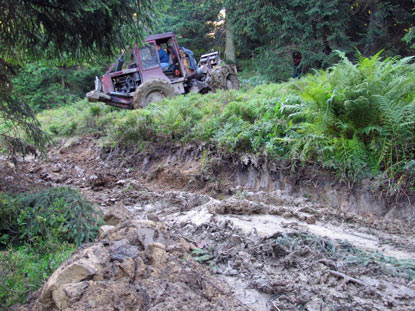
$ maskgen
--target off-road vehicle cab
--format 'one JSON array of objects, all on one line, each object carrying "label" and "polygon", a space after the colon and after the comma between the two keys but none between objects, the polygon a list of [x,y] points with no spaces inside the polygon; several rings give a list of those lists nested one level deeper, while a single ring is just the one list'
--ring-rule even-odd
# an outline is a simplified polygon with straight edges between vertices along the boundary
[{"label": "off-road vehicle cab", "polygon": [[[236,84],[226,84],[217,80],[211,61],[215,59],[215,66],[219,67],[221,61],[217,52],[203,55],[202,59],[209,60],[209,64],[204,66],[204,61],[199,62],[200,66],[190,74],[186,71],[175,36],[171,31],[167,33],[154,35],[146,37],[146,46],[139,47],[135,43],[132,50],[126,49],[117,59],[100,79],[96,76],[95,89],[85,95],[89,101],[101,101],[113,106],[129,109],[146,107],[149,103],[158,101],[166,97],[192,92],[206,93],[210,90],[233,88],[239,88],[236,72],[226,68],[227,75],[231,75]],[[169,57],[169,66],[162,69],[158,53],[157,46],[165,50]],[[223,68],[218,78],[222,79]],[[124,58],[130,58],[130,62],[125,62]],[[222,67],[226,67],[223,62]]]}]

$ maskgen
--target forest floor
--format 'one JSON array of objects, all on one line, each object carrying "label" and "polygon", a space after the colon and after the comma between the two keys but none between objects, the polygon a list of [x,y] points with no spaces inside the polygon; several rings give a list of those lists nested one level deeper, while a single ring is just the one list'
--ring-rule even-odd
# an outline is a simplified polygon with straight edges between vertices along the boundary
[{"label": "forest floor", "polygon": [[5,159],[1,160],[4,166],[1,188],[22,191],[42,187],[69,186],[80,190],[86,198],[100,206],[105,213],[124,208],[132,217],[163,222],[170,232],[185,239],[193,249],[193,258],[198,262],[201,269],[208,269],[216,282],[230,287],[232,295],[248,310],[306,310],[311,311],[346,310],[415,310],[415,227],[398,220],[389,220],[364,217],[340,211],[332,207],[301,197],[295,197],[281,190],[269,192],[252,190],[233,185],[231,180],[222,181],[223,189],[196,178],[201,171],[200,159],[185,162],[169,157],[161,157],[147,170],[120,155],[103,156],[95,138],[85,137],[79,139],[62,141],[50,150],[47,160],[28,158],[19,161],[17,170]]}]

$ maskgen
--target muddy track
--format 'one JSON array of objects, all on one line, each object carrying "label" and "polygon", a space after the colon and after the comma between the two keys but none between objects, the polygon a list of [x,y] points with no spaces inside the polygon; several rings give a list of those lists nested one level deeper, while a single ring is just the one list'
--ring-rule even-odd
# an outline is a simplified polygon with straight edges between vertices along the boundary
[{"label": "muddy track", "polygon": [[76,141],[65,141],[50,151],[48,161],[37,159],[28,159],[20,163],[20,175],[11,175],[10,179],[19,180],[22,188],[67,185],[78,189],[90,200],[98,204],[107,213],[107,220],[120,214],[134,219],[148,219],[163,222],[173,234],[183,237],[192,247],[194,259],[208,267],[219,283],[226,283],[231,287],[234,297],[238,299],[250,310],[415,310],[415,231],[410,222],[405,222],[366,213],[362,216],[332,204],[314,200],[315,195],[301,196],[285,189],[275,189],[264,191],[234,181],[226,171],[216,171],[206,167],[221,159],[206,160],[192,148],[181,152],[187,156],[180,158],[173,150],[168,157],[165,151],[136,155],[117,153],[102,154],[94,138],[87,137]]}]

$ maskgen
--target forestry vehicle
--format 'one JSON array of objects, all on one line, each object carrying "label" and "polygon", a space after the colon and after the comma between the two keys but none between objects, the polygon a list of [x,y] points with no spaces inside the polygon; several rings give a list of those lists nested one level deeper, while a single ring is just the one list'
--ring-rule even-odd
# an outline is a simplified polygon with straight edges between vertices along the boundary
[{"label": "forestry vehicle", "polygon": [[[138,47],[136,43],[131,51],[127,48],[117,59],[100,79],[96,77],[94,90],[85,94],[89,101],[100,101],[113,106],[128,109],[136,109],[145,107],[150,103],[158,101],[166,97],[171,97],[178,94],[185,94],[191,92],[205,93],[222,89],[239,89],[239,82],[235,65],[227,65],[220,59],[218,51],[202,55],[196,69],[191,71],[184,66],[189,63],[189,59],[185,61],[179,52],[179,48],[174,34],[170,32],[146,37],[146,45]],[[162,71],[157,49],[157,45],[166,50],[169,56],[169,67]],[[126,52],[130,54],[130,61],[125,66],[124,59]],[[192,54],[186,57],[193,57]]]}]

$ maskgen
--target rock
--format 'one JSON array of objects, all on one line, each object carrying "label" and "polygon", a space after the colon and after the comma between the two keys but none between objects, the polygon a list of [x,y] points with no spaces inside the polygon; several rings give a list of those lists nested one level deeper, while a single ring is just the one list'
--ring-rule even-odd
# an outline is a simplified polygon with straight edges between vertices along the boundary
[{"label": "rock", "polygon": [[[39,295],[33,296],[29,304],[18,308],[22,311],[49,311],[62,310],[66,311],[91,310],[97,311],[118,310],[128,311],[143,310],[179,310],[183,311],[204,310],[231,310],[240,311],[248,309],[232,296],[230,289],[222,282],[214,279],[206,269],[196,262],[181,244],[179,237],[172,240],[166,227],[161,223],[145,220],[130,220],[115,226],[108,226],[102,229],[100,235],[105,239],[88,246],[74,253],[70,259],[54,272],[48,281],[41,289]],[[177,245],[181,247],[172,247],[168,253],[165,245]]]},{"label": "rock", "polygon": [[[74,284],[93,279],[102,279],[105,265],[109,262],[109,254],[102,244],[95,244],[74,254],[69,261],[65,263],[54,272],[42,289],[39,300],[46,305],[55,305],[66,304],[61,302],[63,286],[69,284]],[[57,301],[53,298],[57,297]]]},{"label": "rock", "polygon": [[120,205],[116,205],[109,208],[104,214],[104,220],[107,225],[110,225],[115,226],[123,222],[133,218],[131,212],[130,212],[124,207]]},{"label": "rock", "polygon": [[115,227],[116,226],[110,225],[104,225],[100,227],[99,230],[98,236],[102,236],[107,233]]},{"label": "rock", "polygon": [[153,243],[148,246],[149,252],[149,256],[148,256],[152,265],[157,266],[161,265],[166,254],[166,249],[165,245],[155,242],[157,243]]},{"label": "rock", "polygon": [[155,242],[159,242],[166,245],[169,239],[169,235],[167,230],[165,226],[161,223],[151,221],[147,220],[132,220],[121,223],[111,230],[99,238],[114,241],[118,241],[126,238],[131,245],[138,246],[140,250],[144,250],[151,244]]},{"label": "rock", "polygon": [[62,170],[62,166],[59,164],[52,166],[51,172],[52,171],[54,173],[60,173]]},{"label": "rock", "polygon": [[[81,259],[76,262],[57,270],[49,279],[42,293],[40,298],[42,302],[46,303],[50,303],[50,299],[54,296],[54,291],[61,291],[61,286],[70,283],[76,283],[84,280],[91,279],[97,272],[93,265],[92,265],[86,260]],[[53,299],[55,304],[59,306],[60,302]],[[61,297],[60,293],[57,297]]]},{"label": "rock", "polygon": [[78,283],[72,284],[74,283],[65,284],[61,286],[53,292],[52,296],[56,306],[61,310],[66,308],[80,299],[88,287],[88,281]]},{"label": "rock", "polygon": [[124,179],[120,180],[116,181],[116,182],[115,184],[119,186],[123,186],[125,185],[130,181]]},{"label": "rock", "polygon": [[121,240],[115,241],[110,243],[111,260],[112,260],[116,259],[121,260],[127,257],[134,258],[138,256],[139,252],[138,248],[129,244],[129,242],[126,238]]},{"label": "rock", "polygon": [[242,240],[240,236],[233,234],[230,239],[230,245],[235,246],[240,245],[242,242]]},{"label": "rock", "polygon": [[195,247],[196,249],[196,245],[182,238],[180,239],[180,243],[185,250],[190,251],[192,251]]},{"label": "rock", "polygon": [[127,278],[128,283],[129,282],[133,280],[134,280],[135,276],[136,266],[135,260],[129,257],[125,257],[121,262],[117,262],[116,265],[118,269],[118,272],[114,277],[115,280],[119,280],[125,278]]},{"label": "rock", "polygon": [[90,282],[88,287],[81,299],[64,310],[67,311],[92,310],[97,311],[118,310],[127,311],[144,310],[148,309],[149,298],[145,291],[137,291],[133,285],[127,282],[110,280],[108,281]]},{"label": "rock", "polygon": [[110,176],[104,175],[99,173],[96,175],[92,175],[88,177],[88,182],[90,186],[94,189],[99,187],[108,185],[111,181],[111,180]]}]

